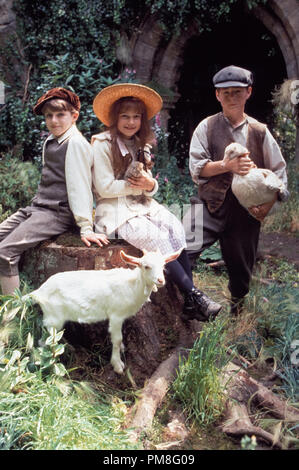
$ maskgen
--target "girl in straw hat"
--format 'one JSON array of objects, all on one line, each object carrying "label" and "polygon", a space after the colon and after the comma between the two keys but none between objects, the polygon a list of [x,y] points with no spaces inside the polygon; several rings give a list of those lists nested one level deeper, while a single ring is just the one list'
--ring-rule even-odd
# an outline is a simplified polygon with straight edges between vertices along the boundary
[{"label": "girl in straw hat", "polygon": [[[167,264],[166,270],[168,275],[178,286],[185,296],[183,317],[187,319],[197,318],[202,321],[207,321],[221,310],[221,305],[213,301],[207,296],[194,287],[191,270],[185,249],[186,245],[184,229],[179,220],[169,211],[152,197],[158,191],[158,181],[152,177],[151,146],[153,135],[149,121],[162,108],[162,99],[155,91],[142,85],[129,83],[113,85],[102,90],[94,99],[93,108],[97,117],[107,126],[108,130],[92,137],[92,145],[94,157],[93,180],[96,199],[95,232],[104,233],[111,238],[115,234],[137,248],[152,251],[159,249],[163,256],[180,250],[180,256],[174,261]],[[129,166],[136,161],[140,162],[143,168],[140,174],[126,178],[126,173]]]}]

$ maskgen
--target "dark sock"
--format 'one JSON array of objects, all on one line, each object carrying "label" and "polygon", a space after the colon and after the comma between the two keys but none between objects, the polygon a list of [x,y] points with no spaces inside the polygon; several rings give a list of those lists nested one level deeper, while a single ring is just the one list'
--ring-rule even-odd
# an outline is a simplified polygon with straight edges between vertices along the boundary
[{"label": "dark sock", "polygon": [[183,250],[177,260],[183,267],[186,273],[192,281],[193,284],[193,277],[191,265],[189,258],[187,254],[186,250]]},{"label": "dark sock", "polygon": [[190,279],[189,273],[186,272],[183,266],[179,261],[179,257],[178,259],[167,264],[165,270],[170,280],[174,282],[182,292],[190,292],[194,286],[193,283],[192,279]]}]

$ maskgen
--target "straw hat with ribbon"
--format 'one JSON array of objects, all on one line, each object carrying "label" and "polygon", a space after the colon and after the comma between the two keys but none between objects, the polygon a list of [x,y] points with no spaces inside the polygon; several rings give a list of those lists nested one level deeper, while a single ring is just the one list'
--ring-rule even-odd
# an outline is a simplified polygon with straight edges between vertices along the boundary
[{"label": "straw hat with ribbon", "polygon": [[160,95],[152,89],[143,85],[130,83],[121,83],[106,87],[98,93],[93,102],[93,109],[99,120],[107,126],[110,126],[110,112],[112,104],[121,98],[128,97],[133,97],[138,98],[145,103],[147,111],[147,116],[149,120],[155,116],[161,109],[163,102]]}]

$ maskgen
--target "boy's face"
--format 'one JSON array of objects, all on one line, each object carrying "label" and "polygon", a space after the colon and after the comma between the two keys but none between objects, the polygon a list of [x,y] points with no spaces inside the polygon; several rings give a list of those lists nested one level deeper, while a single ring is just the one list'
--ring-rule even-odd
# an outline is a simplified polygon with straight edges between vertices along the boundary
[{"label": "boy's face", "polygon": [[246,102],[251,95],[252,91],[252,87],[245,87],[247,88],[239,87],[230,87],[228,88],[220,88],[216,89],[216,99],[220,102],[224,112],[228,114],[237,110],[244,111],[245,106]]},{"label": "boy's face", "polygon": [[76,121],[78,117],[79,113],[65,110],[55,111],[46,108],[43,113],[45,118],[46,125],[48,129],[53,135],[53,136],[57,138],[63,135]]}]

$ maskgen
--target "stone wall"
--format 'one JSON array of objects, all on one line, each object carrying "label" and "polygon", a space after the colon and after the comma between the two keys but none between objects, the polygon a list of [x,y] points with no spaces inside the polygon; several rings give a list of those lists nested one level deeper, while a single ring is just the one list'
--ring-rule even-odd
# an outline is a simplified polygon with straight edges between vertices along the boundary
[{"label": "stone wall", "polygon": [[[166,128],[169,116],[168,111],[174,107],[179,95],[175,92],[182,62],[183,51],[187,41],[193,36],[199,34],[193,21],[181,35],[174,35],[170,41],[165,40],[163,31],[154,15],[149,15],[139,29],[138,35],[131,38],[133,61],[133,66],[136,70],[138,79],[142,82],[156,81],[166,88],[172,89],[174,93],[163,96],[165,104],[162,113],[162,122]],[[260,20],[265,26],[276,38],[283,55],[288,76],[284,78],[299,78],[299,0],[269,0],[265,6],[259,6],[250,13]],[[13,0],[0,0],[0,47],[10,34],[15,34],[15,15],[12,9]],[[5,65],[5,57],[1,56],[0,67]],[[8,81],[14,79],[6,70]],[[18,67],[22,69],[22,64]]]},{"label": "stone wall", "polygon": [[[134,44],[133,55],[133,64],[139,79],[144,82],[148,82],[154,80],[175,91],[179,76],[179,70],[182,64],[182,59],[184,48],[188,40],[199,33],[193,21],[186,30],[180,35],[175,35],[171,40],[166,43],[163,40],[163,31],[152,15],[145,23]],[[299,78],[299,4],[298,0],[270,0],[265,6],[260,6],[252,10],[250,13],[260,20],[264,25],[275,37],[283,55],[286,66],[288,76],[284,78]],[[171,99],[166,100],[166,107],[164,107],[165,119],[167,123],[168,114],[168,109],[174,106],[179,95],[174,94]]]},{"label": "stone wall", "polygon": [[[13,8],[13,0],[0,0],[0,76],[9,84],[15,84],[16,80],[23,85],[26,80],[26,68],[22,62],[22,51],[21,42],[16,33],[16,17]],[[5,49],[10,41],[16,54],[14,57],[10,57],[9,63],[8,65],[7,56]]]}]

